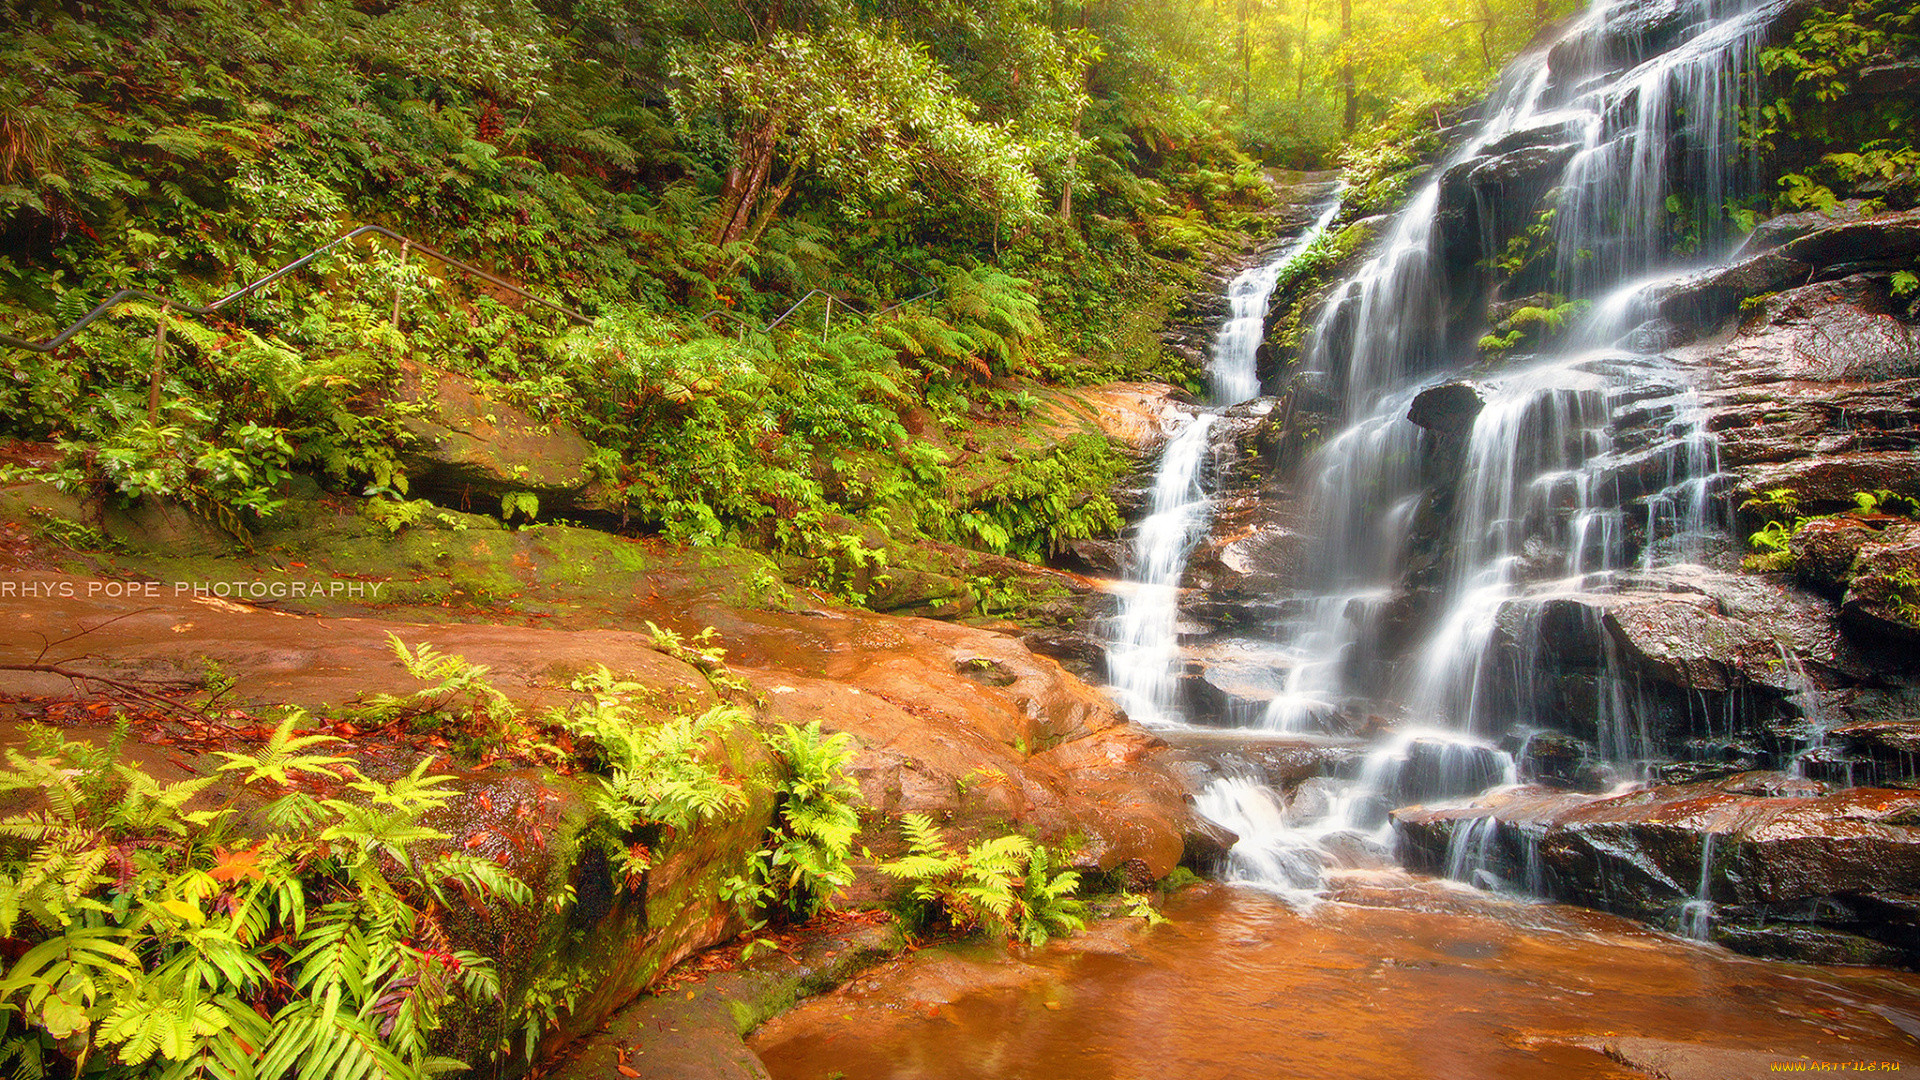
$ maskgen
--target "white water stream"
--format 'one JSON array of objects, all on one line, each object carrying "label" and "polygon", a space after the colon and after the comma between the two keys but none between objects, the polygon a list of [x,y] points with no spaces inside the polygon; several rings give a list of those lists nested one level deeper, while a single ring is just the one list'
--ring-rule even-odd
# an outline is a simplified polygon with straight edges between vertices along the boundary
[{"label": "white water stream", "polygon": [[1209,364],[1214,403],[1186,420],[1166,441],[1154,482],[1148,516],[1138,526],[1116,626],[1108,647],[1109,682],[1134,720],[1151,725],[1178,724],[1183,719],[1177,700],[1179,669],[1178,613],[1182,579],[1193,547],[1208,534],[1213,508],[1212,429],[1221,409],[1249,401],[1258,395],[1257,352],[1263,339],[1266,307],[1281,273],[1320,237],[1339,208],[1337,199],[1324,208],[1313,223],[1269,261],[1235,276],[1227,289],[1231,313],[1217,336]]}]

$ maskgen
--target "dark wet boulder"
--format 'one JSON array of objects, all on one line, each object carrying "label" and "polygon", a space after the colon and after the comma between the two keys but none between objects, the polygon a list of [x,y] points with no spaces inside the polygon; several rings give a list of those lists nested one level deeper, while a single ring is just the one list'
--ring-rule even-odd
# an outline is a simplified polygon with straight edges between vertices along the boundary
[{"label": "dark wet boulder", "polygon": [[1466,267],[1490,253],[1482,248],[1490,240],[1497,252],[1506,240],[1535,219],[1535,200],[1550,187],[1567,163],[1581,148],[1575,143],[1548,146],[1527,145],[1501,154],[1475,157],[1454,165],[1442,176],[1436,218],[1442,257],[1449,266]]},{"label": "dark wet boulder", "polygon": [[1849,774],[1877,785],[1912,789],[1920,777],[1920,712],[1909,700],[1907,716],[1849,721],[1827,731],[1827,738],[1846,748],[1854,766]]},{"label": "dark wet boulder", "polygon": [[1920,90],[1920,63],[1912,60],[1901,60],[1873,64],[1863,67],[1852,83],[1851,90],[1856,94],[1880,96],[1907,95]]},{"label": "dark wet boulder", "polygon": [[1859,220],[1865,217],[1862,200],[1849,200],[1837,205],[1832,212],[1806,211],[1780,214],[1756,224],[1740,251],[1744,255],[1755,254],[1784,244],[1838,224]]},{"label": "dark wet boulder", "polygon": [[1470,431],[1473,423],[1485,404],[1477,388],[1468,382],[1454,381],[1428,388],[1416,396],[1410,406],[1406,419],[1418,426],[1441,435],[1463,436]]},{"label": "dark wet boulder", "polygon": [[1584,115],[1550,114],[1538,124],[1518,128],[1487,144],[1483,151],[1486,156],[1497,157],[1523,148],[1560,146],[1582,142],[1590,119]]},{"label": "dark wet boulder", "polygon": [[1676,927],[1689,902],[1710,903],[1712,936],[1726,945],[1768,955],[1805,960],[1920,964],[1920,904],[1913,903],[1912,883],[1920,880],[1920,793],[1858,788],[1823,795],[1798,785],[1771,796],[1761,777],[1746,775],[1715,783],[1654,788],[1598,798],[1533,789],[1514,789],[1461,808],[1402,808],[1393,815],[1403,854],[1416,864],[1443,870],[1461,829],[1474,829],[1479,843],[1505,847],[1486,860],[1538,866],[1538,883],[1554,898]]},{"label": "dark wet boulder", "polygon": [[1471,795],[1501,782],[1509,764],[1507,756],[1492,747],[1426,738],[1413,740],[1407,747],[1404,759],[1394,771],[1388,786],[1400,804],[1416,803]]},{"label": "dark wet boulder", "polygon": [[1661,299],[1659,309],[1662,315],[1679,324],[1691,326],[1712,326],[1737,311],[1744,300],[1807,282],[1814,272],[1815,267],[1776,250],[1764,250],[1723,267],[1716,268],[1675,286]]},{"label": "dark wet boulder", "polygon": [[1256,521],[1243,526],[1219,528],[1190,557],[1188,585],[1205,590],[1206,602],[1187,606],[1187,613],[1208,622],[1204,609],[1234,610],[1240,602],[1263,602],[1296,586],[1306,562],[1312,537],[1288,525],[1271,521]]},{"label": "dark wet boulder", "polygon": [[1815,266],[1913,256],[1920,252],[1920,208],[1897,213],[1879,215],[1834,225],[1788,242],[1781,250],[1790,258]]},{"label": "dark wet boulder", "polygon": [[1256,722],[1270,701],[1284,690],[1285,672],[1263,664],[1248,663],[1219,658],[1198,660],[1190,664],[1190,672],[1184,687],[1193,714],[1202,721],[1243,725]]},{"label": "dark wet boulder", "polygon": [[1565,143],[1556,145],[1530,145],[1485,159],[1478,159],[1468,174],[1467,183],[1477,192],[1492,198],[1510,197],[1522,193],[1536,193],[1548,186],[1580,148],[1576,143]]},{"label": "dark wet boulder", "polygon": [[1531,782],[1558,789],[1598,793],[1610,786],[1613,774],[1600,763],[1600,755],[1590,743],[1564,734],[1547,732],[1530,735],[1521,743],[1516,756],[1522,775]]},{"label": "dark wet boulder", "polygon": [[1114,577],[1121,573],[1127,557],[1127,544],[1118,538],[1096,538],[1068,540],[1053,560],[1057,564],[1073,570]]}]

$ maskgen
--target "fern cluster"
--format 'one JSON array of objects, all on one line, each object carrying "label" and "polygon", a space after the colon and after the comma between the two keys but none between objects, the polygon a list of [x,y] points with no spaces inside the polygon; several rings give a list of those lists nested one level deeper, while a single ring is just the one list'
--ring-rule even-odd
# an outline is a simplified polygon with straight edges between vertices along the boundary
[{"label": "fern cluster", "polygon": [[635,714],[626,697],[642,688],[639,684],[619,681],[603,666],[573,684],[588,699],[566,711],[555,710],[550,718],[583,743],[587,762],[595,769],[588,795],[590,806],[606,827],[601,831],[614,864],[631,884],[637,884],[652,865],[652,850],[662,841],[744,807],[745,795],[740,783],[725,776],[706,751],[708,741],[738,725],[744,717],[736,706],[717,706],[698,716],[681,716],[647,727]]},{"label": "fern cluster", "polygon": [[951,846],[942,831],[923,815],[908,814],[901,819],[910,846],[907,856],[878,864],[881,872],[908,884],[901,903],[905,920],[914,927],[944,924],[960,931],[981,930],[1033,946],[1085,927],[1087,910],[1077,895],[1080,875],[1071,870],[1054,871],[1058,856],[1023,835],[1010,834],[983,840],[962,850]]},{"label": "fern cluster", "polygon": [[860,826],[856,805],[861,801],[859,788],[844,771],[854,752],[852,738],[843,732],[824,737],[818,719],[803,726],[782,723],[769,741],[785,770],[776,787],[776,819],[768,834],[766,846],[752,854],[746,876],[730,884],[736,899],[751,909],[769,905],[795,919],[810,919],[829,903],[834,893],[853,882],[848,858]]},{"label": "fern cluster", "polygon": [[[497,997],[499,980],[489,959],[452,945],[442,917],[455,906],[529,902],[530,889],[489,860],[423,848],[447,837],[423,820],[453,797],[446,776],[427,775],[428,760],[392,781],[368,777],[346,758],[307,752],[332,738],[295,734],[297,715],[290,715],[259,754],[228,753],[217,775],[167,784],[98,750],[43,734],[27,752],[8,751],[0,792],[37,792],[40,805],[0,820],[0,936],[28,946],[0,981],[5,1056],[15,1075],[218,1077],[227,1080],[422,1078],[464,1066],[431,1052],[450,1004]],[[237,805],[200,806],[209,786],[224,778],[267,800],[243,824]]]},{"label": "fern cluster", "polygon": [[404,696],[376,694],[366,698],[366,708],[375,718],[406,721],[417,730],[449,730],[462,738],[465,749],[484,752],[507,748],[526,741],[527,731],[518,722],[520,713],[512,701],[489,681],[490,667],[467,661],[462,655],[444,653],[424,641],[412,650],[395,634],[388,634],[389,646],[409,674],[429,686]]}]

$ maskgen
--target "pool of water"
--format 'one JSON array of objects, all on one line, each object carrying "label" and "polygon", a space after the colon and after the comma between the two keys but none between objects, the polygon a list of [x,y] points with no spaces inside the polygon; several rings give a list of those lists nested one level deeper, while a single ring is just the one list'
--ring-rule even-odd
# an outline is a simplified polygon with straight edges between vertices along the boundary
[{"label": "pool of water", "polygon": [[749,1042],[777,1080],[992,1078],[1203,1080],[1207,1078],[1641,1078],[1663,1074],[1677,1080],[1786,1075],[1810,1065],[1827,1072],[1920,1071],[1920,975],[1861,968],[1822,968],[1749,959],[1600,914],[1551,904],[1508,901],[1447,884],[1390,876],[1349,879],[1310,912],[1299,912],[1255,889],[1198,885],[1171,900],[1159,927],[1122,922],[1024,955],[982,948],[922,950],[762,1026]]}]

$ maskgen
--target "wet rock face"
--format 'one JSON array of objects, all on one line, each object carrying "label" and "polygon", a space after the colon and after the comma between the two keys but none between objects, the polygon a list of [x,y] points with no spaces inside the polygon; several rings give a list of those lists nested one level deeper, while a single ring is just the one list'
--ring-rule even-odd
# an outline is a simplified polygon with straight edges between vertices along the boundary
[{"label": "wet rock face", "polygon": [[1840,608],[1845,625],[1856,634],[1883,640],[1892,645],[1905,647],[1920,667],[1920,657],[1910,650],[1920,650],[1920,523],[1905,523],[1888,529],[1859,548],[1852,567],[1852,575]]},{"label": "wet rock face", "polygon": [[1394,814],[1404,856],[1433,870],[1446,870],[1452,845],[1471,828],[1488,864],[1510,881],[1527,873],[1553,897],[1677,928],[1685,905],[1702,900],[1711,905],[1711,937],[1740,951],[1799,960],[1920,966],[1920,898],[1910,891],[1920,876],[1920,793],[1858,788],[1826,794],[1804,780],[1747,775],[1720,782],[1650,789],[1607,799],[1521,788],[1461,809],[1405,808]]},{"label": "wet rock face", "polygon": [[402,395],[424,407],[422,415],[408,417],[402,422],[412,439],[402,458],[416,487],[464,510],[466,501],[482,512],[494,511],[503,494],[532,492],[545,506],[574,505],[588,487],[587,461],[592,449],[585,439],[570,429],[542,422],[517,406],[491,399],[471,380],[452,373],[414,370],[403,380]]},{"label": "wet rock face", "polygon": [[1791,537],[1789,549],[1796,578],[1810,587],[1836,600],[1844,594],[1851,579],[1853,564],[1861,549],[1876,537],[1877,531],[1867,523],[1852,516],[1809,520]]},{"label": "wet rock face", "polygon": [[[1920,492],[1920,331],[1894,308],[1884,276],[1854,275],[1840,280],[1797,287],[1767,298],[1731,331],[1675,351],[1675,359],[1701,373],[1708,428],[1717,438],[1722,467],[1733,476],[1731,495],[1736,506],[1783,487],[1798,495],[1800,513],[1823,513],[1852,507],[1854,492],[1884,490],[1905,494]],[[1742,519],[1742,528],[1757,528],[1763,521]],[[1828,229],[1798,243],[1821,239]]]},{"label": "wet rock face", "polygon": [[1471,430],[1472,424],[1485,405],[1478,389],[1469,383],[1456,381],[1441,384],[1425,390],[1415,397],[1410,406],[1407,419],[1416,425],[1442,436],[1463,437]]}]

